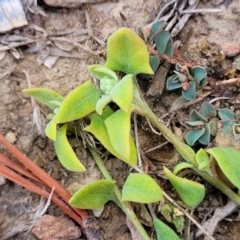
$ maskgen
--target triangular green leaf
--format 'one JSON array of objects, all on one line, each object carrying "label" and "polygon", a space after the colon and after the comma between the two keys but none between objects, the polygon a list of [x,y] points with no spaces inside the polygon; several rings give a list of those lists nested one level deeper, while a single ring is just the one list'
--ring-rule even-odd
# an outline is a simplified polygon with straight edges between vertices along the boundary
[{"label": "triangular green leaf", "polygon": [[158,51],[162,54],[164,54],[166,50],[168,43],[171,37],[170,32],[168,31],[164,31],[164,30],[160,32],[154,37],[154,41],[156,45]]},{"label": "triangular green leaf", "polygon": [[56,116],[56,114],[50,121],[47,125],[45,129],[45,133],[47,137],[54,141],[56,140],[57,131],[57,127]]},{"label": "triangular green leaf", "polygon": [[205,151],[202,149],[200,149],[196,154],[196,161],[198,165],[198,169],[200,170],[204,170],[209,169],[210,165],[210,160],[206,152],[207,151]]},{"label": "triangular green leaf", "polygon": [[68,141],[66,134],[67,128],[67,124],[65,124],[57,130],[57,134],[56,139],[54,143],[55,151],[59,160],[64,167],[69,170],[75,172],[82,172],[86,170],[84,166],[82,164],[77,157]]},{"label": "triangular green leaf", "polygon": [[115,72],[114,72],[108,68],[104,66],[96,64],[97,65],[90,65],[88,69],[89,72],[95,77],[100,80],[101,79],[105,77],[114,79],[116,81],[118,81],[118,78]]},{"label": "triangular green leaf", "polygon": [[141,173],[131,173],[124,184],[122,191],[122,201],[129,201],[141,203],[151,203],[159,201],[161,201],[163,198],[161,189],[154,179],[149,176],[149,175]]},{"label": "triangular green leaf", "polygon": [[158,219],[159,218],[154,217],[153,220],[154,227],[156,231],[157,235],[157,240],[180,240],[180,239],[174,231],[167,225],[163,222]]},{"label": "triangular green leaf", "polygon": [[99,180],[88,184],[83,187],[74,194],[69,201],[70,205],[76,208],[85,209],[98,209],[104,207],[105,204],[109,201],[114,199],[114,189],[115,181],[113,181],[102,179],[104,180]]},{"label": "triangular green leaf", "polygon": [[156,22],[151,26],[150,33],[150,34],[149,38],[152,39],[152,38],[157,32],[162,31],[167,24],[165,21],[161,20]]},{"label": "triangular green leaf", "polygon": [[107,61],[104,65],[114,71],[121,71],[127,74],[131,74],[136,75],[140,73],[154,74],[149,64],[149,56],[146,45],[142,39],[134,32],[127,28],[120,28],[108,38],[107,45]]},{"label": "triangular green leaf", "polygon": [[92,84],[90,80],[74,89],[73,91],[69,93],[62,103],[59,109],[57,116],[57,123],[63,123],[75,120],[82,118],[86,116],[95,110],[95,107],[101,95],[101,90],[94,87],[93,88]]},{"label": "triangular green leaf", "polygon": [[46,105],[50,108],[53,109],[57,107],[59,106],[53,102],[58,102],[62,102],[64,98],[58,93],[53,90],[45,88],[32,88],[30,89],[24,89],[23,92],[34,98],[40,102]]},{"label": "triangular green leaf", "polygon": [[211,154],[214,157],[222,171],[225,175],[231,182],[233,184],[239,189],[240,189],[240,167],[239,169],[240,163],[240,151],[232,147],[217,147],[209,149],[206,151]]},{"label": "triangular green leaf", "polygon": [[96,105],[96,112],[101,115],[103,110],[106,106],[107,104],[111,102],[112,99],[111,96],[107,95],[102,95],[102,96],[98,101]]},{"label": "triangular green leaf", "polygon": [[123,156],[124,159],[130,159],[130,112],[128,113],[121,109],[119,109],[109,117],[105,120],[105,123],[109,137],[113,147],[119,155]]},{"label": "triangular green leaf", "polygon": [[208,145],[210,141],[210,129],[208,124],[206,124],[204,129],[205,129],[204,133],[198,140],[198,142],[204,145]]},{"label": "triangular green leaf", "polygon": [[110,97],[111,96],[113,101],[122,109],[126,112],[128,112],[130,108],[132,102],[133,96],[133,81],[132,77],[134,77],[130,74],[128,75],[127,75],[120,81],[114,86],[110,93]]},{"label": "triangular green leaf", "polygon": [[165,167],[164,168],[164,172],[167,177],[171,183],[172,184],[182,200],[187,206],[193,208],[200,204],[203,199],[205,195],[205,190],[204,186],[194,181],[189,180],[184,178],[179,177],[175,175],[169,170]]}]

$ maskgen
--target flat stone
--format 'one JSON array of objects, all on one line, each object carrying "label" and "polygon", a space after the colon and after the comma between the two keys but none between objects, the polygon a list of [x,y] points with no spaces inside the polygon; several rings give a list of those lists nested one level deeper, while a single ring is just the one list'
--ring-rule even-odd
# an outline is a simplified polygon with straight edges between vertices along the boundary
[{"label": "flat stone", "polygon": [[64,239],[73,240],[77,239],[81,236],[81,232],[79,227],[77,227],[73,221],[67,217],[65,216],[56,217],[54,216],[45,214],[37,222],[32,230],[32,233],[40,240],[60,240]]}]

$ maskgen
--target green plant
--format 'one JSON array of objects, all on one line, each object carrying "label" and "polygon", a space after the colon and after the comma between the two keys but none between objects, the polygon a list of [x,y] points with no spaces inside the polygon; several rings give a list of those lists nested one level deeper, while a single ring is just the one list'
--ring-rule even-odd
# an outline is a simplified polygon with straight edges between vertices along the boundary
[{"label": "green plant", "polygon": [[189,128],[185,133],[184,137],[188,145],[192,146],[193,145],[197,142],[198,142],[204,145],[208,145],[210,141],[210,135],[214,136],[216,135],[217,127],[217,119],[213,117],[217,116],[216,115],[216,111],[214,107],[210,104],[206,102],[202,104],[200,112],[193,110],[190,114],[189,119],[190,120],[186,122],[186,126]]},{"label": "green plant", "polygon": [[182,96],[187,100],[191,100],[195,98],[196,96],[196,86],[201,87],[205,86],[207,84],[207,80],[206,78],[207,74],[206,70],[202,67],[198,66],[192,67],[189,72],[188,68],[181,66],[178,62],[175,66],[174,74],[172,76],[168,77],[166,85],[168,90],[172,90],[180,88],[182,88]]},{"label": "green plant", "polygon": [[234,114],[230,109],[226,108],[223,108],[218,111],[218,116],[219,116],[221,120],[217,123],[219,123],[218,126],[226,133],[230,133],[232,132],[236,140],[240,139],[240,111],[238,111]]},{"label": "green plant", "polygon": [[[50,115],[51,119],[46,128],[46,135],[53,140],[57,156],[64,167],[73,171],[85,171],[84,167],[77,159],[67,139],[66,134],[70,122],[79,119],[84,119],[91,123],[83,129],[98,139],[107,150],[121,160],[132,166],[137,166],[137,153],[134,139],[131,133],[131,115],[134,111],[144,116],[150,120],[174,146],[179,153],[186,162],[177,165],[173,172],[164,167],[165,174],[176,190],[184,203],[189,207],[194,208],[201,202],[205,195],[205,189],[202,184],[177,176],[178,172],[185,168],[190,167],[206,180],[223,192],[233,200],[240,204],[240,197],[230,189],[215,175],[211,172],[210,165],[213,158],[218,162],[223,172],[229,177],[231,168],[235,168],[234,176],[230,176],[230,180],[238,187],[240,182],[238,178],[240,170],[236,166],[240,161],[240,153],[235,149],[214,148],[199,151],[195,154],[194,150],[179,139],[155,115],[145,101],[141,98],[136,79],[138,73],[152,74],[153,72],[149,64],[149,58],[147,47],[138,35],[126,28],[121,28],[109,37],[107,45],[107,61],[104,66],[100,65],[93,65],[89,67],[89,72],[100,81],[100,88],[94,87],[90,80],[77,87],[64,98],[53,91],[46,89],[31,89],[23,91],[53,109],[53,114]],[[152,177],[142,173],[134,173],[129,175],[121,191],[106,169],[97,151],[88,144],[88,148],[102,173],[105,179],[88,184],[74,194],[70,200],[70,204],[75,207],[87,209],[101,208],[107,201],[114,201],[126,214],[144,239],[150,239],[146,231],[140,223],[132,209],[129,201],[144,203],[151,203],[163,200],[162,190]],[[158,219],[152,211],[151,212],[158,239],[179,239],[172,229]],[[125,73],[124,77],[120,78],[114,71],[119,71]],[[109,105],[110,101],[116,104],[113,109]],[[227,167],[223,159],[227,158]],[[234,162],[230,163],[233,156]],[[78,129],[77,133],[82,130]]]}]

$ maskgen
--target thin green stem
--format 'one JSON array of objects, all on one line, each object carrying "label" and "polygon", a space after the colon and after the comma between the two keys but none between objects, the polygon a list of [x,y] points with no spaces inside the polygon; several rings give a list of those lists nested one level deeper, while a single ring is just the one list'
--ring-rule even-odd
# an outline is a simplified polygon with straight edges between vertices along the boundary
[{"label": "thin green stem", "polygon": [[195,158],[195,154],[192,148],[187,145],[180,140],[171,130],[164,125],[164,123],[159,121],[159,120],[149,107],[148,104],[141,99],[140,96],[139,92],[135,93],[133,101],[134,104],[141,109],[144,113],[143,115],[151,121],[162,133],[167,140],[172,143],[181,156],[188,162],[194,165],[195,169],[198,173],[200,175],[207,181],[225,194],[232,200],[238,204],[240,205],[240,197],[234,192],[218,178],[215,179],[206,172],[201,171],[197,170],[197,164]]},{"label": "thin green stem", "polygon": [[[115,197],[114,201],[118,204],[118,205],[125,213],[129,219],[133,224],[139,232],[144,240],[150,240],[150,238],[137,217],[132,208],[130,204],[131,203],[121,201],[121,193],[118,187],[115,185],[114,189]],[[101,158],[97,152],[94,148],[88,145],[88,148],[92,155],[95,161],[103,175],[107,180],[109,180],[113,181],[112,177],[111,176],[105,166]]]}]

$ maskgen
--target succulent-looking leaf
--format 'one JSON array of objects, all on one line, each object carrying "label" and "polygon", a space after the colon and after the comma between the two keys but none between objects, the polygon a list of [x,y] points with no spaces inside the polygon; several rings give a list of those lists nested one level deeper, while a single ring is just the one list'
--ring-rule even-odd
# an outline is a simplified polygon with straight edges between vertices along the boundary
[{"label": "succulent-looking leaf", "polygon": [[104,78],[100,79],[100,88],[103,92],[105,95],[109,95],[111,91],[117,83],[119,81],[114,80],[116,79],[106,77],[102,77]]},{"label": "succulent-looking leaf", "polygon": [[130,159],[130,116],[131,112],[127,113],[124,110],[120,109],[115,112],[109,117],[105,120],[105,123],[110,140],[115,151],[125,159]]},{"label": "succulent-looking leaf", "polygon": [[235,123],[231,120],[223,120],[218,122],[220,127],[224,133],[230,133],[232,132],[232,128],[234,124]]},{"label": "succulent-looking leaf", "polygon": [[175,74],[169,77],[168,78],[166,84],[167,89],[170,90],[176,89],[181,87],[181,83],[178,79],[177,75]]},{"label": "succulent-looking leaf", "polygon": [[201,121],[186,121],[185,123],[189,126],[195,127],[198,126],[202,126],[205,124]]},{"label": "succulent-looking leaf", "polygon": [[156,231],[157,235],[157,240],[180,240],[180,239],[174,231],[167,225],[163,222],[158,219],[159,218],[154,217],[153,220],[154,227]]},{"label": "succulent-looking leaf", "polygon": [[182,162],[178,164],[174,167],[173,174],[177,175],[178,173],[184,169],[189,168],[193,168],[195,167],[191,164],[187,162]]},{"label": "succulent-looking leaf", "polygon": [[124,77],[116,84],[112,90],[111,89],[110,96],[111,96],[113,101],[122,109],[126,112],[128,112],[130,109],[133,97],[133,81],[132,77],[134,77],[130,74]]},{"label": "succulent-looking leaf", "polygon": [[155,43],[158,51],[162,54],[164,54],[166,50],[168,43],[171,37],[170,32],[168,31],[163,31],[159,32],[159,33],[155,35],[154,40]]},{"label": "succulent-looking leaf", "polygon": [[182,83],[186,82],[188,79],[188,77],[184,74],[180,72],[176,71],[173,72],[177,75],[178,79],[178,81],[180,81]]},{"label": "succulent-looking leaf", "polygon": [[24,89],[23,92],[34,98],[45,105],[46,105],[50,108],[53,109],[57,107],[59,106],[55,104],[54,101],[61,102],[62,102],[64,98],[58,93],[53,90],[45,88],[32,88],[30,89]]},{"label": "succulent-looking leaf", "polygon": [[179,177],[175,175],[169,170],[165,167],[164,168],[164,172],[167,177],[177,192],[184,203],[189,207],[193,208],[200,204],[203,199],[205,195],[205,189],[203,185],[197,182],[183,178]]},{"label": "succulent-looking leaf", "polygon": [[160,60],[159,56],[153,55],[155,56],[150,56],[149,62],[150,60],[150,65],[154,73],[156,72],[160,64]]},{"label": "succulent-looking leaf", "polygon": [[223,120],[230,120],[234,119],[234,114],[230,109],[226,108],[223,108],[219,110],[218,113],[218,114],[222,121]]},{"label": "succulent-looking leaf", "polygon": [[95,77],[100,80],[101,79],[105,77],[109,78],[110,79],[115,79],[113,80],[118,81],[118,78],[115,72],[114,72],[108,68],[104,66],[96,64],[97,65],[90,65],[88,69],[89,72]]},{"label": "succulent-looking leaf", "polygon": [[96,105],[101,95],[101,90],[96,88],[92,86],[91,82],[90,80],[76,88],[66,96],[59,109],[57,116],[57,123],[63,123],[75,120],[82,118],[86,116],[95,110]]},{"label": "succulent-looking leaf", "polygon": [[182,91],[182,96],[187,100],[193,100],[196,96],[196,91],[195,82],[191,81],[190,83],[189,81],[189,87],[187,91],[183,90]]},{"label": "succulent-looking leaf", "polygon": [[151,26],[150,33],[150,34],[149,38],[152,39],[152,38],[158,31],[162,31],[167,24],[165,21],[161,20],[156,22]]},{"label": "succulent-looking leaf", "polygon": [[212,104],[205,102],[204,102],[201,107],[201,109],[200,113],[203,117],[207,119],[212,118],[216,116],[216,111]]},{"label": "succulent-looking leaf", "polygon": [[56,115],[55,115],[46,126],[45,131],[46,136],[52,140],[55,141],[56,139],[57,132],[57,128]]},{"label": "succulent-looking leaf", "polygon": [[128,177],[126,181],[123,186],[122,193],[122,201],[129,201],[141,203],[151,203],[159,201],[161,201],[163,198],[161,189],[154,179],[149,176],[149,175],[142,173],[131,173]]},{"label": "succulent-looking leaf", "polygon": [[66,134],[67,128],[67,124],[65,124],[57,130],[57,134],[56,139],[54,142],[55,151],[59,160],[64,167],[69,170],[75,172],[82,172],[86,170],[84,166],[82,164],[77,157],[68,141]]},{"label": "succulent-looking leaf", "polygon": [[190,73],[191,71],[191,74],[198,83],[199,85],[201,81],[207,76],[207,72],[206,72],[205,68],[198,66],[194,66],[196,67],[191,68]]},{"label": "succulent-looking leaf", "polygon": [[194,110],[190,113],[189,119],[191,122],[196,121],[202,121],[206,123],[207,121],[207,119],[202,116],[198,111]]},{"label": "succulent-looking leaf", "polygon": [[206,151],[214,157],[218,164],[218,165],[222,171],[225,175],[230,181],[233,184],[239,189],[240,189],[240,167],[239,169],[240,163],[240,152],[236,149],[232,147],[216,147],[206,150]]},{"label": "succulent-looking leaf", "polygon": [[210,165],[210,160],[206,152],[207,151],[205,151],[202,149],[200,149],[196,154],[196,161],[198,165],[198,169],[201,170],[205,170],[209,169]]},{"label": "succulent-looking leaf", "polygon": [[170,39],[167,44],[166,48],[165,53],[167,56],[173,57],[174,51],[174,44],[173,39]]},{"label": "succulent-looking leaf", "polygon": [[210,141],[210,129],[208,124],[205,125],[205,130],[203,135],[198,139],[199,142],[204,145],[208,145]]},{"label": "succulent-looking leaf", "polygon": [[114,189],[115,181],[113,181],[102,179],[104,180],[99,180],[88,184],[83,187],[76,192],[70,199],[69,202],[71,206],[82,209],[98,209],[104,207],[105,204],[109,201],[114,199]]},{"label": "succulent-looking leaf", "polygon": [[104,65],[114,71],[121,71],[127,74],[131,74],[136,75],[140,73],[153,74],[153,72],[149,64],[149,56],[146,45],[142,39],[134,32],[127,28],[120,28],[108,38],[107,45],[107,61]]},{"label": "succulent-looking leaf", "polygon": [[188,131],[185,137],[185,139],[188,145],[193,146],[200,137],[204,134],[205,130],[205,128],[203,128],[199,130],[192,130]]},{"label": "succulent-looking leaf", "polygon": [[107,104],[111,102],[112,99],[111,96],[107,95],[102,95],[102,96],[98,101],[96,105],[96,112],[100,115],[101,115],[103,110],[106,106]]}]

